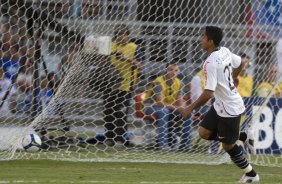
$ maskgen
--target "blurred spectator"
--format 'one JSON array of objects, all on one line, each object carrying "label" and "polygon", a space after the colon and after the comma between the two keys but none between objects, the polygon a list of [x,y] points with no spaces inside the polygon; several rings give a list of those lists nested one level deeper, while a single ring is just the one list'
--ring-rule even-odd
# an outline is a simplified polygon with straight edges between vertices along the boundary
[{"label": "blurred spectator", "polygon": [[55,7],[56,17],[59,18],[67,18],[69,17],[71,12],[70,13],[71,7],[71,3],[69,2],[64,1],[61,3],[56,3]]},{"label": "blurred spectator", "polygon": [[94,19],[101,15],[102,11],[102,9],[101,5],[89,2],[85,2],[82,4],[81,15],[83,19]]},{"label": "blurred spectator", "polygon": [[152,105],[144,110],[147,115],[154,115],[157,117],[156,124],[157,125],[158,141],[159,147],[164,150],[174,149],[175,144],[173,143],[177,141],[173,139],[179,134],[180,140],[180,149],[183,150],[183,149],[188,150],[190,149],[191,139],[190,134],[191,126],[191,122],[190,118],[184,120],[181,115],[177,110],[178,107],[182,106],[184,102],[182,98],[183,96],[183,86],[178,78],[179,70],[179,66],[173,63],[167,65],[165,74],[155,79],[148,91],[146,93],[146,101],[151,101]]},{"label": "blurred spectator", "polygon": [[73,0],[75,1],[71,4],[70,11],[70,17],[73,18],[79,17],[79,16],[81,12],[81,3],[83,3],[79,0]]},{"label": "blurred spectator", "polygon": [[17,91],[18,95],[17,100],[17,113],[29,113],[31,105],[32,97],[32,84],[33,78],[32,73],[33,75],[32,67],[32,63],[26,62],[21,68],[21,70],[19,71],[16,83]]},{"label": "blurred spectator", "polygon": [[[44,41],[42,41],[41,48],[41,58],[42,62],[44,61],[48,70],[48,71],[57,72],[59,66],[61,61],[62,48],[61,41],[60,37],[56,37],[49,37],[49,39]],[[43,72],[44,70],[40,71]],[[44,74],[46,74],[45,72]]]},{"label": "blurred spectator", "polygon": [[9,79],[13,79],[19,70],[20,66],[20,60],[19,47],[18,45],[14,45],[8,50],[4,52],[3,57],[0,62],[0,66],[3,67],[5,73],[5,77]]},{"label": "blurred spectator", "polygon": [[240,73],[238,77],[238,84],[237,89],[239,93],[242,97],[248,97],[252,95],[253,89],[253,78],[252,76],[247,74],[247,70],[250,66],[251,65],[249,60],[250,58],[245,53],[241,53],[241,58],[246,64],[245,66]]},{"label": "blurred spectator", "polygon": [[79,56],[79,51],[81,48],[81,44],[77,43],[73,43],[66,49],[68,49],[65,55],[63,55],[57,69],[58,73],[58,78],[61,79],[66,75],[66,73],[69,69],[74,63],[78,58]]},{"label": "blurred spectator", "polygon": [[58,80],[56,74],[54,72],[50,72],[46,77],[43,77],[43,79],[41,83],[41,100],[43,108],[44,108],[48,105],[55,93],[55,91],[57,87]]},{"label": "blurred spectator", "polygon": [[17,89],[17,95],[18,93],[16,100],[16,113],[19,114],[28,114],[30,113],[30,109],[32,104],[32,94],[31,90],[25,91],[20,88]]},{"label": "blurred spectator", "polygon": [[30,72],[26,73],[27,69],[24,64],[27,60],[27,44],[26,30],[25,25],[20,23],[16,17],[12,18],[14,19],[9,19],[9,23],[7,20],[1,27],[2,35],[1,41],[5,44],[2,45],[2,49],[3,53],[0,61],[0,65],[3,69],[5,73],[5,78],[9,80],[15,79],[16,75],[18,75],[14,85],[12,89],[16,91],[18,95],[14,100],[12,104],[14,107],[12,112],[19,112],[29,111],[29,107],[31,100],[31,92],[30,92],[32,85],[32,78]]},{"label": "blurred spectator", "polygon": [[[274,65],[273,65],[269,67],[264,78],[263,82],[256,88],[255,95],[259,96],[260,97],[267,97],[272,94],[273,97],[281,97],[282,93],[282,83],[279,83],[276,85],[277,81],[277,77],[278,71],[277,67]],[[276,87],[272,93],[272,91],[275,86],[277,86]]]},{"label": "blurred spectator", "polygon": [[21,69],[18,74],[17,80],[16,82],[18,87],[22,89],[23,91],[27,91],[31,90],[32,86],[33,76],[32,66],[31,63],[28,63],[24,64],[21,68]]},{"label": "blurred spectator", "polygon": [[2,44],[3,44],[1,49],[2,49],[3,52],[5,52],[9,50],[10,46],[10,41],[12,36],[9,30],[10,28],[9,24],[7,23],[3,23],[1,26],[1,30],[0,30],[2,35],[1,40]]},{"label": "blurred spectator", "polygon": [[198,99],[198,98],[201,94],[204,88],[205,82],[203,69],[202,71],[201,68],[197,68],[199,69],[196,69],[197,74],[192,78],[191,85],[191,101],[192,103]]},{"label": "blurred spectator", "polygon": [[1,41],[0,42],[0,61],[3,57],[2,45],[3,45]]},{"label": "blurred spectator", "polygon": [[5,75],[3,68],[0,68],[0,100],[1,98],[0,104],[4,103],[3,104],[0,112],[2,114],[8,114],[11,112],[10,110],[14,111],[16,105],[15,104],[16,90],[14,86],[10,89],[8,97],[5,100],[4,97],[5,95],[11,86],[12,82],[11,79],[6,78]]}]

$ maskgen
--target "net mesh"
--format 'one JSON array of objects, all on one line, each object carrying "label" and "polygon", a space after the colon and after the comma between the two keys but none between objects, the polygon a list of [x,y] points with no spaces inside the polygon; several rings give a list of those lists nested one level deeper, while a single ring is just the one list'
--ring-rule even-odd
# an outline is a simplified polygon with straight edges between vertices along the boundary
[{"label": "net mesh", "polygon": [[[0,30],[1,46],[0,54],[1,62],[1,73],[0,149],[0,160],[13,159],[40,158],[89,161],[132,161],[215,164],[230,162],[228,158],[218,142],[201,141],[197,133],[198,124],[208,109],[208,105],[194,113],[190,119],[184,121],[177,116],[166,115],[167,119],[159,117],[149,100],[144,103],[144,95],[151,83],[166,72],[166,64],[172,62],[177,63],[180,69],[179,77],[182,87],[181,98],[188,106],[200,93],[195,93],[195,87],[203,86],[201,82],[193,86],[193,81],[197,81],[197,77],[201,79],[200,69],[207,55],[201,48],[200,42],[203,26],[214,25],[221,27],[225,34],[222,44],[238,55],[246,54],[249,64],[244,74],[240,77],[238,90],[243,95],[247,109],[242,118],[242,130],[252,130],[255,136],[257,156],[249,156],[252,163],[269,166],[282,166],[281,147],[282,126],[279,121],[280,115],[282,89],[280,85],[281,78],[280,63],[282,50],[279,39],[281,36],[282,2],[272,0],[261,1],[249,0],[240,0],[233,3],[226,0],[174,0],[59,0],[55,1],[17,0],[1,0]],[[35,133],[41,136],[42,148],[40,152],[28,153],[22,146],[23,135]],[[123,47],[116,43],[129,39]],[[164,109],[160,112],[171,114]],[[150,114],[149,109],[153,110]]]}]

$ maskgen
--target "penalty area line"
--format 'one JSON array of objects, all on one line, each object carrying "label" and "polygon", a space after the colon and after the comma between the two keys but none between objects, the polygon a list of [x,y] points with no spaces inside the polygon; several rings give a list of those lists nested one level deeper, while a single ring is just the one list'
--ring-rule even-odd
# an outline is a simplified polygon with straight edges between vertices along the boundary
[{"label": "penalty area line", "polygon": [[15,183],[39,183],[39,181],[33,180],[29,181],[21,180],[9,180],[11,181],[7,180],[0,180],[0,184],[4,184]]}]

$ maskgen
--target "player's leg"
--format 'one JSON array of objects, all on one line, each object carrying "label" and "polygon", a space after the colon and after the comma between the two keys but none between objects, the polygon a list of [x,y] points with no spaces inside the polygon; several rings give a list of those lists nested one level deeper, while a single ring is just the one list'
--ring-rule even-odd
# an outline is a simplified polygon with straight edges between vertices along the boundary
[{"label": "player's leg", "polygon": [[[196,114],[199,118],[200,120],[202,119],[209,124],[213,126],[214,127],[211,127],[205,128],[209,130],[212,128],[216,129],[217,121],[217,115],[214,109],[213,110],[211,106],[207,105],[203,106],[197,110]],[[217,136],[217,130],[213,130],[212,132],[207,131],[202,128],[207,126],[203,122],[200,126],[202,125],[203,126],[199,129],[200,137],[206,139],[206,140],[210,140],[208,152],[210,154],[214,154],[218,153],[219,144]],[[209,112],[208,118],[204,119],[208,112]],[[209,109],[212,109],[210,111],[209,110]],[[212,120],[212,125],[211,123]]]},{"label": "player's leg", "polygon": [[230,155],[230,157],[234,164],[244,171],[245,174],[243,176],[240,181],[240,182],[244,183],[251,182],[257,182],[259,181],[259,177],[257,173],[254,170],[248,161],[244,156],[242,149],[237,145],[234,143],[239,139],[239,135],[240,121],[241,116],[236,117],[228,118],[223,117],[219,117],[218,128],[218,138],[221,143],[222,141],[222,146],[225,151]]},{"label": "player's leg", "polygon": [[217,127],[218,117],[216,112],[213,106],[211,106],[211,107],[205,116],[203,120],[200,124],[198,131],[200,137],[206,140],[217,140]]},{"label": "player's leg", "polygon": [[253,134],[251,130],[246,131],[248,132],[240,132],[239,139],[241,141],[246,145],[251,154],[256,154],[256,150],[254,142],[254,138]]},{"label": "player's leg", "polygon": [[223,148],[230,156],[230,157],[234,164],[244,171],[244,175],[241,177],[240,182],[243,183],[248,183],[259,182],[259,176],[254,170],[251,165],[245,157],[244,157],[242,149],[236,144],[228,144],[222,143]]}]

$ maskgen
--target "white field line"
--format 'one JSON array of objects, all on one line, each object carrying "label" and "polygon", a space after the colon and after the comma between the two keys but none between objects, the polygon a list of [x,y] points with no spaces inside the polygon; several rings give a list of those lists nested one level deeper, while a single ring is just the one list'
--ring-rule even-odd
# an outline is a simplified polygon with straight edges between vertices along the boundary
[{"label": "white field line", "polygon": [[[141,181],[140,184],[208,184],[206,183],[213,184],[218,184],[222,182],[213,182],[197,181],[180,181],[174,182],[170,181],[164,182],[144,181]],[[42,183],[42,182],[34,180],[13,180],[9,181],[5,180],[1,180],[3,181],[0,181],[0,184],[5,184],[22,183]],[[91,180],[87,180],[85,181],[79,181],[74,182],[70,181],[69,183],[82,183],[80,184],[87,183],[93,183],[106,184],[110,184],[117,183],[112,181]],[[51,180],[47,182],[50,183],[56,183],[59,181],[53,180]],[[223,182],[225,184],[233,184],[238,182]]]},{"label": "white field line", "polygon": [[197,181],[185,181],[169,182],[171,181],[165,182],[158,182],[142,181],[144,182],[140,182],[140,184],[218,184],[222,183],[227,184],[234,184],[239,182],[213,182]]},{"label": "white field line", "polygon": [[17,183],[39,183],[39,181],[33,180],[28,181],[24,180],[9,180],[11,181],[2,180],[4,181],[0,181],[0,184],[4,184]]},{"label": "white field line", "polygon": [[[7,184],[22,183],[42,183],[42,181],[30,180],[9,180],[11,181],[7,180],[3,180],[1,181],[0,179],[0,184]],[[74,182],[70,181],[69,183],[96,183],[107,184],[111,184],[115,182],[109,181],[100,181],[92,180],[88,180],[86,181],[82,181],[76,182],[78,181]],[[55,180],[52,180],[48,181],[48,183],[56,183],[59,181]]]}]

